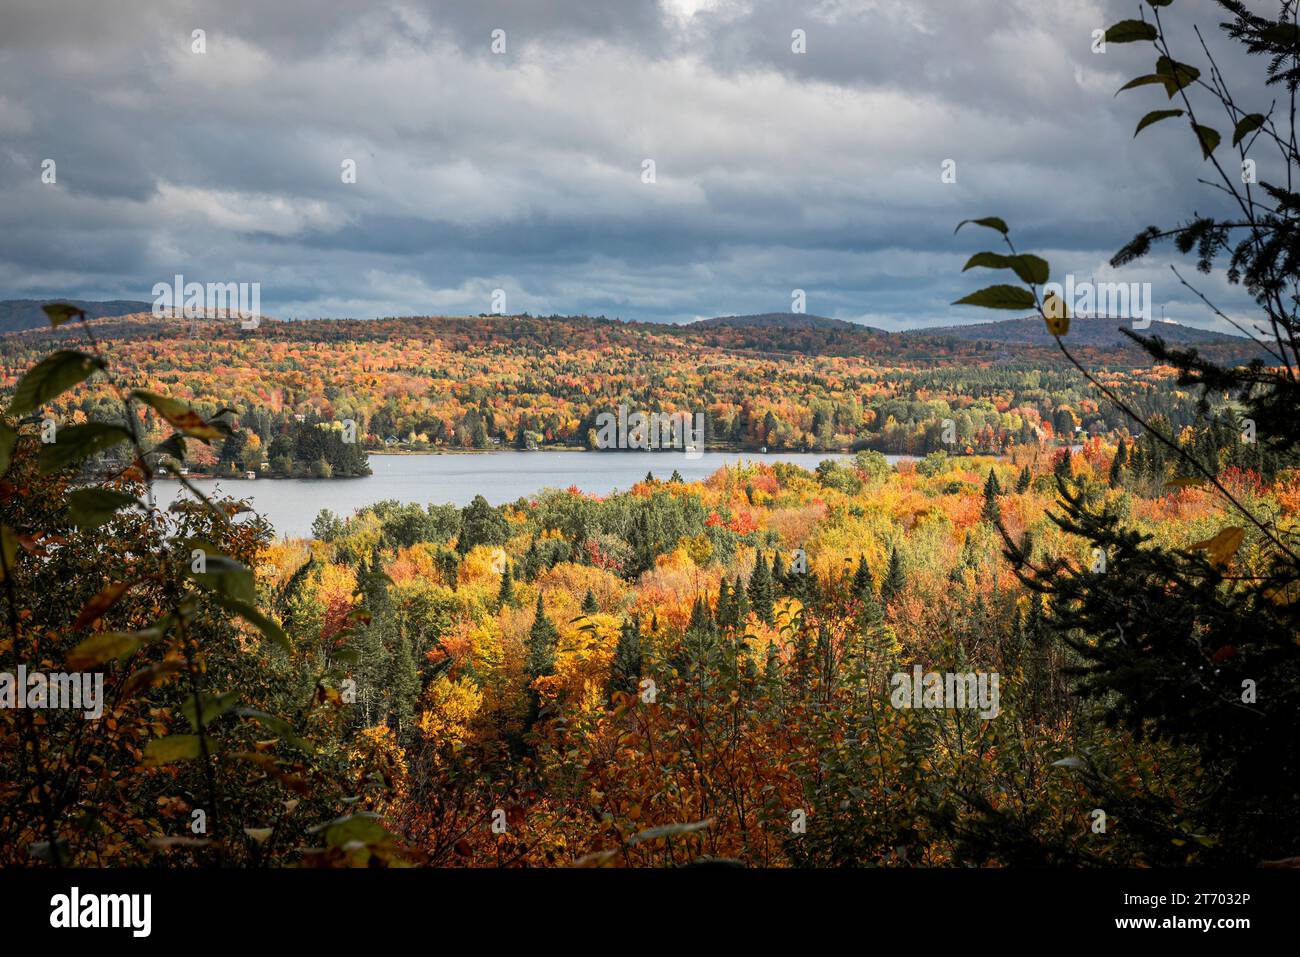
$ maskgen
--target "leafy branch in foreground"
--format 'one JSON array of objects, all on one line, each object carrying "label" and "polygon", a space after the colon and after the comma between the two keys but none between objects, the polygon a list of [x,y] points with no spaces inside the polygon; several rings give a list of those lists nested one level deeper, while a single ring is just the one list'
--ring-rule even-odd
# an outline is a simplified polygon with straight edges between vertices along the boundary
[{"label": "leafy branch in foreground", "polygon": [[[281,625],[260,609],[252,567],[271,532],[263,520],[233,523],[241,504],[211,500],[182,478],[197,500],[178,503],[166,514],[153,506],[154,461],[183,457],[186,439],[207,442],[231,434],[222,412],[205,418],[181,401],[119,383],[80,309],[58,303],[45,308],[53,326],[79,321],[88,350],[60,349],[35,364],[17,383],[0,427],[0,563],[9,635],[0,640],[0,659],[31,671],[62,672],[103,684],[96,716],[65,710],[5,709],[0,715],[0,738],[20,744],[0,758],[0,860],[11,863],[29,856],[57,865],[106,864],[120,859],[172,861],[182,854],[211,863],[267,863],[346,828],[313,832],[316,821],[351,820],[345,809],[361,795],[344,777],[348,754],[319,748],[310,738],[339,727],[337,682],[344,657],[322,669],[309,688],[300,688],[294,648]],[[31,427],[45,403],[100,375],[120,402],[120,420],[69,425],[44,422],[39,440]],[[344,856],[334,844],[318,850],[324,862],[398,861],[390,835],[377,824]],[[85,467],[97,454],[122,445],[131,449],[128,464],[87,486]],[[148,407],[175,430],[152,449],[142,443],[141,415]],[[238,618],[262,638],[261,649],[250,647]],[[267,675],[277,675],[291,691],[279,693]]]},{"label": "leafy branch in foreground", "polygon": [[[1127,525],[1111,505],[1096,506],[1097,492],[1058,475],[1061,513],[1051,518],[1062,531],[1090,543],[1099,559],[1087,566],[1060,558],[1036,562],[1031,544],[1016,541],[999,522],[1007,556],[1023,584],[1047,597],[1051,626],[1081,662],[1072,671],[1077,693],[1096,703],[1101,721],[1194,749],[1206,777],[1176,808],[1156,799],[1125,807],[1154,850],[1194,840],[1220,859],[1255,862],[1300,845],[1300,827],[1291,809],[1300,774],[1292,743],[1300,729],[1300,644],[1300,572],[1296,529],[1246,503],[1220,473],[1218,463],[1203,460],[1148,420],[1082,364],[1066,346],[1071,306],[1052,294],[1039,297],[1049,270],[1014,250],[1005,221],[992,216],[973,222],[1001,233],[1012,256],[978,253],[965,267],[1012,268],[1024,286],[990,286],[957,301],[987,308],[1032,309],[1043,319],[1063,354],[1104,396],[1181,462],[1187,475],[1169,481],[1165,491],[1206,483],[1254,530],[1232,525],[1181,549],[1155,545]],[[1220,255],[1227,253],[1226,280],[1245,287],[1262,313],[1259,342],[1276,364],[1220,365],[1192,350],[1171,349],[1159,338],[1126,331],[1153,359],[1176,368],[1179,384],[1197,388],[1202,410],[1221,397],[1236,401],[1271,452],[1295,463],[1300,439],[1300,399],[1297,306],[1300,300],[1300,195],[1291,191],[1299,164],[1294,99],[1300,74],[1300,31],[1295,0],[1283,0],[1277,20],[1264,20],[1233,0],[1219,0],[1233,17],[1223,31],[1253,54],[1270,56],[1268,84],[1285,83],[1293,101],[1281,128],[1272,109],[1250,113],[1239,106],[1198,30],[1209,72],[1175,59],[1161,17],[1162,3],[1151,3],[1153,20],[1125,20],[1106,31],[1110,43],[1150,42],[1157,55],[1154,72],[1133,79],[1122,90],[1159,85],[1182,108],[1149,112],[1139,121],[1135,135],[1164,120],[1185,116],[1202,157],[1218,175],[1210,185],[1237,208],[1231,219],[1200,216],[1175,229],[1145,228],[1111,259],[1116,268],[1147,255],[1156,241],[1172,238],[1179,253],[1196,253],[1198,270],[1209,273]],[[1228,174],[1216,154],[1223,137],[1198,119],[1193,90],[1221,108],[1233,128],[1232,144],[1242,164],[1241,180]],[[1286,166],[1286,186],[1264,183],[1255,191],[1249,152],[1260,140],[1274,146]],[[1075,761],[1098,801],[1121,800],[1093,754]],[[1221,318],[1229,318],[1175,271],[1177,278]]]}]

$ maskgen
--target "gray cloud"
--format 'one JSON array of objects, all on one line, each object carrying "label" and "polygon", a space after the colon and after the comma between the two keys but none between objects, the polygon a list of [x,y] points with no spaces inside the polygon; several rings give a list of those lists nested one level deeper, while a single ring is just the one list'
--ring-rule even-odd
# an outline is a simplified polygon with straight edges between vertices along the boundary
[{"label": "gray cloud", "polygon": [[[983,278],[958,273],[965,257],[993,236],[951,232],[959,219],[996,212],[1014,223],[1021,246],[1049,253],[1056,271],[1091,276],[1140,226],[1215,208],[1215,196],[1191,185],[1205,170],[1175,123],[1132,137],[1133,126],[1159,95],[1147,91],[1111,96],[1150,56],[1132,45],[1091,53],[1091,31],[1133,13],[1132,4],[1109,0],[816,0],[648,0],[354,4],[345,2],[194,0],[166,4],[8,0],[0,21],[0,295],[147,298],[152,284],[178,273],[203,281],[259,281],[268,312],[296,316],[482,312],[494,288],[506,289],[510,309],[680,321],[707,314],[788,309],[791,288],[807,289],[810,311],[892,327],[990,318],[946,305]],[[1192,310],[1160,262],[1131,273],[1156,284],[1155,300]],[[1202,0],[1177,9],[1210,28],[1222,17]],[[44,158],[57,161],[58,185],[39,181]],[[1242,307],[1241,293],[1210,285],[1228,308]],[[790,52],[793,29],[807,31],[807,54]],[[944,159],[957,162],[957,184],[939,182]],[[206,30],[207,53],[190,52],[193,29]],[[506,30],[506,55],[489,49],[493,29]],[[357,184],[339,180],[344,159],[357,162]],[[657,182],[640,182],[646,158],[656,161]]]}]

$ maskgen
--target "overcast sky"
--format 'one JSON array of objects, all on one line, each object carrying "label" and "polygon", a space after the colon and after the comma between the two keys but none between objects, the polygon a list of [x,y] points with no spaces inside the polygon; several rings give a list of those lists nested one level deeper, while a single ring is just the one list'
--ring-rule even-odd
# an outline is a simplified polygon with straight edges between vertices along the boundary
[{"label": "overcast sky", "polygon": [[[260,282],[263,311],[277,317],[473,314],[490,311],[492,290],[504,289],[509,312],[576,313],[665,321],[790,309],[793,288],[807,291],[807,311],[892,329],[1009,317],[947,304],[990,278],[959,271],[969,253],[996,246],[994,233],[952,229],[959,219],[996,213],[1012,223],[1019,246],[1050,258],[1055,276],[1153,282],[1155,314],[1213,328],[1208,312],[1177,286],[1164,257],[1114,275],[1105,260],[1139,228],[1216,208],[1187,127],[1169,121],[1132,138],[1138,117],[1168,104],[1153,86],[1114,96],[1124,81],[1151,70],[1153,56],[1144,44],[1092,52],[1092,31],[1137,13],[1138,0],[569,0],[360,3],[353,0],[176,0],[170,2],[5,0],[0,8],[0,297],[148,298],[156,281]],[[1219,50],[1218,14],[1206,0],[1180,0],[1165,17],[1197,20]],[[1234,314],[1248,310],[1243,296],[1210,277],[1203,288]],[[54,159],[57,183],[42,183],[42,160]],[[792,52],[792,30],[806,31],[806,54]],[[956,183],[941,182],[943,161],[956,161]],[[342,183],[342,163],[356,161],[356,183]],[[505,53],[492,52],[492,31],[504,30]],[[655,183],[643,183],[644,160],[655,161]],[[197,29],[206,32],[206,53],[192,51]]]}]

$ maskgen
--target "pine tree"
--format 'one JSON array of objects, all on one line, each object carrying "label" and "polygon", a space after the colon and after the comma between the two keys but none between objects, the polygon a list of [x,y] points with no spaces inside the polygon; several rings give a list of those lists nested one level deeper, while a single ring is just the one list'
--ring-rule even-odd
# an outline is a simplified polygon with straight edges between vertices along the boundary
[{"label": "pine tree", "polygon": [[1015,490],[1018,494],[1023,494],[1029,491],[1032,484],[1032,474],[1028,465],[1025,465],[1020,472],[1016,485]]},{"label": "pine tree", "polygon": [[1108,480],[1109,487],[1116,488],[1122,484],[1122,474],[1128,458],[1128,448],[1126,443],[1121,439],[1118,446],[1109,471]]},{"label": "pine tree", "polygon": [[705,599],[701,596],[697,596],[692,606],[691,617],[688,624],[688,630],[695,631],[706,631],[714,629],[715,625],[712,613]]},{"label": "pine tree", "polygon": [[978,567],[978,563],[973,539],[970,529],[965,534],[960,560],[961,565],[965,568],[974,569]]},{"label": "pine tree", "polygon": [[984,488],[984,503],[982,513],[983,518],[990,523],[996,523],[1000,514],[997,500],[1001,493],[1001,489],[993,469],[990,468]]},{"label": "pine tree", "polygon": [[507,563],[502,574],[497,598],[498,610],[514,604],[515,597],[511,565]]},{"label": "pine tree", "polygon": [[630,619],[625,619],[622,623],[611,667],[609,691],[620,691],[631,694],[638,690],[642,673],[643,659],[639,617],[634,616]]},{"label": "pine tree", "polygon": [[728,581],[724,575],[720,583],[717,604],[717,619],[719,626],[723,628],[733,626],[737,623],[734,618],[734,609]]},{"label": "pine tree", "polygon": [[787,581],[787,577],[784,563],[779,550],[775,550],[773,555],[772,568],[772,577],[775,586],[785,587]]},{"label": "pine tree", "polygon": [[685,481],[677,469],[674,469],[669,479],[670,483],[681,484]]},{"label": "pine tree", "polygon": [[887,573],[881,589],[881,601],[887,607],[901,593],[906,583],[905,574],[901,555],[896,547],[891,548]]},{"label": "pine tree", "polygon": [[1060,452],[1054,464],[1054,474],[1063,479],[1067,480],[1072,477],[1073,473],[1072,453],[1067,447]]},{"label": "pine tree", "polygon": [[389,720],[399,734],[405,734],[413,727],[415,707],[421,691],[420,675],[406,630],[403,625],[398,631],[389,659],[385,685],[391,696],[391,711]]},{"label": "pine tree", "polygon": [[536,537],[530,543],[522,562],[523,579],[530,582],[534,580],[541,571],[541,557],[539,552]]},{"label": "pine tree", "polygon": [[859,562],[853,577],[852,584],[853,594],[860,600],[864,600],[868,593],[874,598],[874,583],[872,574],[864,556],[860,555]]},{"label": "pine tree", "polygon": [[529,678],[532,679],[553,674],[558,640],[558,630],[546,615],[542,596],[540,592],[537,599],[534,622],[530,629],[526,645],[526,667]]},{"label": "pine tree", "polygon": [[768,644],[764,672],[765,679],[774,683],[780,679],[780,664],[779,653],[775,642]]},{"label": "pine tree", "polygon": [[750,606],[745,588],[742,585],[739,574],[736,575],[732,590],[732,596],[734,624],[738,627],[743,628],[750,613]]},{"label": "pine tree", "polygon": [[593,591],[589,588],[587,591],[581,606],[583,614],[589,616],[598,613],[599,607]]},{"label": "pine tree", "polygon": [[769,625],[774,623],[774,590],[771,575],[764,553],[760,551],[748,584],[748,595],[751,606],[759,619]]}]

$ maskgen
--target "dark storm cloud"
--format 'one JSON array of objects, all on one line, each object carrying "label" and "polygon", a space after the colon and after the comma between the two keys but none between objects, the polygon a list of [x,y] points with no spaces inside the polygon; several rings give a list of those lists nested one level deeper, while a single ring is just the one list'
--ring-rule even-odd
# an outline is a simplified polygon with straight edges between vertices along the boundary
[{"label": "dark storm cloud", "polygon": [[[1131,139],[1136,118],[1156,105],[1149,91],[1112,97],[1122,82],[1148,68],[1146,52],[1112,45],[1103,56],[1091,53],[1091,31],[1133,13],[1132,3],[1076,0],[819,0],[813,3],[717,0],[389,2],[193,0],[169,4],[8,0],[0,12],[0,296],[148,297],[151,286],[179,272],[199,281],[261,281],[263,306],[278,316],[484,312],[493,289],[506,289],[509,309],[678,320],[716,313],[785,310],[795,287],[807,290],[809,310],[889,327],[989,318],[946,305],[980,280],[958,272],[965,256],[991,239],[951,230],[961,218],[997,212],[1015,225],[1020,242],[1051,257],[1057,272],[1105,278],[1105,259],[1141,226],[1215,206],[1216,198],[1189,185],[1205,170],[1173,123]],[[1156,302],[1187,300],[1158,262],[1124,275],[1157,283]],[[1179,4],[1210,29],[1221,18],[1203,2]],[[58,184],[39,181],[45,158],[57,161]],[[957,184],[939,182],[944,159],[957,161]],[[791,53],[791,31],[805,31],[807,54]],[[206,30],[207,53],[190,52],[194,29]],[[343,160],[356,161],[357,183],[340,182]],[[656,161],[657,182],[640,182],[646,158]],[[505,30],[506,55],[489,49],[496,29]]]}]

